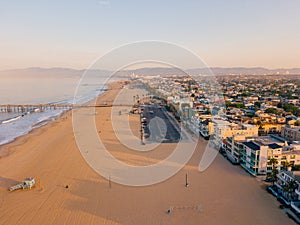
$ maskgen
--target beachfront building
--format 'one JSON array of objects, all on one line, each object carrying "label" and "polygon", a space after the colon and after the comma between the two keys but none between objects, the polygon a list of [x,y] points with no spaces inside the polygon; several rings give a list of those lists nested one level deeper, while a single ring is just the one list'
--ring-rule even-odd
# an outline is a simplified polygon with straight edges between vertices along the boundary
[{"label": "beachfront building", "polygon": [[200,134],[201,135],[206,139],[207,139],[213,134],[214,130],[213,124],[211,118],[208,118],[200,120],[199,126],[199,130]]},{"label": "beachfront building", "polygon": [[[279,146],[276,144],[271,144],[269,149],[268,156],[269,159],[273,158],[277,160],[277,165],[279,166],[279,170],[287,169],[293,167],[291,166],[300,165],[300,150],[299,145],[295,145],[291,144],[290,146]],[[272,170],[271,166],[269,166],[268,171],[269,172]]]},{"label": "beachfront building", "polygon": [[238,124],[232,123],[222,119],[213,119],[212,121],[214,129],[213,137],[215,145],[218,149],[223,148],[225,148],[226,142],[223,142],[227,139],[225,138],[231,137],[234,135],[239,135],[237,134],[248,136],[246,137],[253,136],[258,136],[258,127],[254,125],[246,124]]},{"label": "beachfront building", "polygon": [[[296,165],[300,165],[300,149],[297,147],[292,145],[288,146],[287,143],[279,139],[269,136],[263,137],[257,137],[249,141],[239,143],[238,147],[238,151],[234,151],[239,153],[240,164],[246,171],[255,176],[260,175],[264,175],[268,174],[272,172],[273,167],[277,168],[279,171],[286,170],[291,167]],[[271,163],[271,159],[276,159],[275,165]]]},{"label": "beachfront building", "polygon": [[225,142],[225,151],[228,159],[234,164],[238,164],[240,163],[241,155],[241,151],[243,148],[243,142],[254,140],[254,137],[248,137],[244,135],[240,134],[236,135],[231,136],[233,137],[228,137]]},{"label": "beachfront building", "polygon": [[200,121],[199,117],[195,115],[196,116],[192,116],[190,120],[187,121],[187,124],[189,128],[194,134],[199,135],[199,125]]},{"label": "beachfront building", "polygon": [[274,184],[276,188],[277,196],[277,197],[282,199],[287,205],[291,205],[292,208],[298,213],[300,213],[300,171],[283,171],[278,174],[277,175],[277,179],[275,183]]},{"label": "beachfront building", "polygon": [[210,115],[200,115],[199,118],[200,120],[199,125],[199,129],[200,135],[207,139],[213,134],[214,130],[213,124],[212,121],[212,116]]},{"label": "beachfront building", "polygon": [[283,127],[281,131],[281,136],[287,140],[291,142],[294,141],[300,141],[300,126],[295,126],[291,125],[289,126]]},{"label": "beachfront building", "polygon": [[257,142],[250,140],[252,141],[244,142],[241,145],[241,149],[240,154],[241,152],[240,164],[246,171],[255,176],[261,174],[266,174],[267,172],[268,152],[268,146],[258,144]]},{"label": "beachfront building", "polygon": [[295,188],[295,192],[297,196],[295,201],[291,202],[291,205],[292,209],[296,211],[296,213],[300,214],[300,183],[298,171],[297,173],[295,170],[294,174],[296,172],[295,177],[296,177],[296,181],[298,185],[296,189]]}]

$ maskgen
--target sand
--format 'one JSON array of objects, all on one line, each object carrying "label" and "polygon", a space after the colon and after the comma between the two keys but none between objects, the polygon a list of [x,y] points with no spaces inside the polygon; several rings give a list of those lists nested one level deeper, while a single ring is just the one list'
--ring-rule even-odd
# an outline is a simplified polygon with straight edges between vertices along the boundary
[{"label": "sand", "polygon": [[[239,166],[235,166],[219,155],[208,169],[200,173],[197,168],[207,141],[200,139],[196,151],[186,166],[174,176],[161,183],[145,187],[131,187],[109,182],[98,174],[86,163],[76,145],[72,127],[72,116],[70,112],[61,118],[18,139],[10,144],[0,147],[0,151],[6,152],[7,156],[0,158],[0,224],[99,224],[122,224],[126,225],[161,224],[178,224],[182,225],[201,224],[263,224],[270,225],[295,224],[278,208],[279,204],[274,197],[266,192],[264,186],[259,181],[242,170]],[[106,147],[119,159],[130,164],[139,165],[147,165],[158,161],[168,156],[175,144],[164,144],[155,150],[145,153],[137,153],[119,144],[113,133],[110,120],[110,107],[105,108],[97,108],[96,121],[100,136]],[[30,176],[35,177],[41,184],[31,190],[23,190],[12,192],[7,191],[8,187]],[[122,84],[118,83],[111,84],[111,89],[101,96],[98,101],[112,100],[118,92]],[[138,117],[133,115],[130,122],[134,134],[138,135]],[[185,173],[188,173],[190,186],[185,188]],[[173,205],[173,211],[169,216],[166,212]],[[65,188],[66,184],[70,188]]]}]

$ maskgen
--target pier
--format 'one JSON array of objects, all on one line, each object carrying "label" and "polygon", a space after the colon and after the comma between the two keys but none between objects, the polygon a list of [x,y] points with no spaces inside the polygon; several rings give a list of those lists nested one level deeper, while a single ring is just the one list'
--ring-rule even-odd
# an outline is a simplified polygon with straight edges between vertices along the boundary
[{"label": "pier", "polygon": [[106,102],[102,102],[95,105],[85,104],[81,105],[73,104],[0,104],[0,113],[12,113],[10,112],[18,113],[22,113],[31,112],[37,110],[39,111],[54,110],[58,109],[63,110],[70,110],[74,108],[91,107],[104,107],[123,106],[132,106],[134,105],[122,104],[115,105],[112,101],[108,101]]},{"label": "pier", "polygon": [[41,111],[50,110],[54,110],[59,109],[68,110],[73,108],[73,105],[71,104],[7,104],[3,105],[0,105],[0,112],[4,112],[11,113],[11,112],[18,113],[23,113],[32,111],[37,110]]}]

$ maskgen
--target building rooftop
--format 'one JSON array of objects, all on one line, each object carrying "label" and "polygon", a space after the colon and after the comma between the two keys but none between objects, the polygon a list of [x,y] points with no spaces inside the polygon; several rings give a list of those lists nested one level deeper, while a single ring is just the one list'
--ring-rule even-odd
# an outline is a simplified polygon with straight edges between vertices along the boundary
[{"label": "building rooftop", "polygon": [[282,146],[281,146],[276,143],[273,143],[268,145],[270,147],[268,148],[275,149],[282,148]]},{"label": "building rooftop", "polygon": [[275,144],[273,143],[284,145],[284,141],[276,138],[272,136],[259,136],[256,140],[256,142],[260,143],[262,145],[266,145]]},{"label": "building rooftop", "polygon": [[228,121],[221,119],[215,118],[211,121],[214,121],[212,122],[218,125],[216,126],[229,126],[231,123]]},{"label": "building rooftop", "polygon": [[253,150],[260,150],[260,146],[253,142],[254,141],[251,141],[247,142],[243,142],[243,144]]},{"label": "building rooftop", "polygon": [[269,137],[276,140],[277,142],[284,143],[286,142],[286,140],[278,135],[279,134],[269,134]]},{"label": "building rooftop", "polygon": [[292,126],[287,126],[284,128],[297,131],[300,131],[300,126],[296,126],[290,125]]}]

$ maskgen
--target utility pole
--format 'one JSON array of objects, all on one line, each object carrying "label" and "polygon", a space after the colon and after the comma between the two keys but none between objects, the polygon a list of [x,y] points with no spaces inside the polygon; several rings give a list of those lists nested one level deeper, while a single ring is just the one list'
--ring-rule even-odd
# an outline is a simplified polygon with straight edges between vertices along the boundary
[{"label": "utility pole", "polygon": [[188,176],[186,172],[186,180],[185,187],[188,187],[189,185],[188,180]]}]

